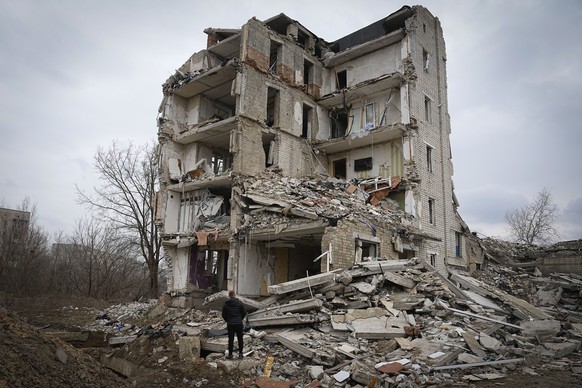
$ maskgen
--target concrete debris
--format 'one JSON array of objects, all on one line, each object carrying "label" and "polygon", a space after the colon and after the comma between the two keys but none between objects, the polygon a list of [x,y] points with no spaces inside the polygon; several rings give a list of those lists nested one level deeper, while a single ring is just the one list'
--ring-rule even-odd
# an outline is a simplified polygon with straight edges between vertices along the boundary
[{"label": "concrete debris", "polygon": [[[386,386],[392,384],[405,384],[410,387],[457,383],[461,379],[475,381],[501,378],[507,369],[523,363],[529,374],[556,362],[562,362],[581,348],[582,324],[574,317],[554,319],[550,310],[541,309],[475,279],[454,274],[451,279],[459,284],[455,293],[438,273],[430,270],[419,261],[387,261],[375,261],[376,266],[358,265],[336,272],[315,275],[270,287],[272,295],[259,301],[242,297],[251,311],[246,322],[244,360],[229,361],[225,356],[227,346],[226,327],[218,308],[224,300],[224,291],[208,296],[206,300],[211,309],[205,312],[195,309],[161,308],[150,303],[132,305],[132,309],[144,316],[154,317],[159,323],[146,330],[137,328],[112,331],[116,335],[109,340],[110,344],[125,344],[105,360],[114,369],[132,375],[140,366],[122,362],[117,352],[127,352],[145,339],[171,337],[180,353],[176,360],[194,360],[204,356],[207,362],[229,363],[227,368],[237,368],[258,386],[329,386],[334,384]],[[115,314],[132,316],[127,306],[106,310],[109,319],[98,319],[104,329],[111,320],[118,327],[126,327]],[[459,298],[456,293],[464,293],[467,288],[494,301],[498,308],[478,303],[470,298]],[[155,359],[167,366],[175,360],[162,351]],[[544,318],[522,317],[525,311]],[[565,367],[576,368],[580,366],[567,362]]]}]

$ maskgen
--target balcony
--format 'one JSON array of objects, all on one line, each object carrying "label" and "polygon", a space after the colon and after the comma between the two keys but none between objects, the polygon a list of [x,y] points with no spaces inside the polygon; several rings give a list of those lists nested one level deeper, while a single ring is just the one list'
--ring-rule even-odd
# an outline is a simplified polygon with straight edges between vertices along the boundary
[{"label": "balcony", "polygon": [[353,149],[369,146],[400,138],[403,134],[405,128],[404,124],[399,123],[397,124],[375,128],[365,131],[354,132],[345,137],[322,141],[315,145],[318,150],[323,152],[328,155],[346,151]]},{"label": "balcony", "polygon": [[336,91],[326,95],[316,102],[329,109],[344,104],[344,95],[349,97],[345,102],[347,103],[364,98],[368,96],[377,94],[385,90],[389,90],[395,87],[400,87],[405,80],[404,76],[400,72],[396,72],[389,74],[385,74],[376,78],[367,80],[351,86],[341,91]]},{"label": "balcony", "polygon": [[235,97],[231,96],[231,85],[237,74],[236,63],[237,59],[232,59],[222,66],[213,68],[200,74],[196,75],[187,83],[172,92],[175,94],[184,98],[189,98],[199,94],[203,94],[213,100],[220,101],[228,105],[234,105],[235,101]]},{"label": "balcony", "polygon": [[229,149],[230,135],[230,131],[236,127],[236,117],[233,116],[226,119],[211,123],[206,124],[202,126],[197,126],[175,136],[174,139],[177,143],[184,144],[188,144],[194,142],[202,142],[211,146],[214,147],[227,150]]}]

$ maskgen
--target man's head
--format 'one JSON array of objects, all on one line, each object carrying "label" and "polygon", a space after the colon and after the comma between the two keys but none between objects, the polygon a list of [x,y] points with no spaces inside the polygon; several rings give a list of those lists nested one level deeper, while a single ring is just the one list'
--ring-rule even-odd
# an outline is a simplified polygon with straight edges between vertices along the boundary
[{"label": "man's head", "polygon": [[232,290],[230,290],[229,293],[229,297],[233,298],[234,296],[235,298],[235,292]]}]

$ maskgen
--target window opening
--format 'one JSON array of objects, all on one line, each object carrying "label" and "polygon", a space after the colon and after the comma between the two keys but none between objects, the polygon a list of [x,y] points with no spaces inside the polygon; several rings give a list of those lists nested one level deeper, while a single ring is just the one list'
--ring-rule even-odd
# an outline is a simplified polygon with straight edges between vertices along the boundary
[{"label": "window opening", "polygon": [[281,55],[282,45],[279,43],[275,41],[271,41],[270,48],[270,55],[269,72],[272,74],[277,74],[278,72],[277,67],[278,65],[281,61]]},{"label": "window opening", "polygon": [[372,157],[367,157],[369,158],[358,159],[354,161],[354,170],[355,172],[371,170],[373,166],[372,161]]},{"label": "window opening", "polygon": [[365,105],[365,117],[364,128],[366,129],[370,129],[374,127],[375,127],[375,114],[374,103],[369,103]]},{"label": "window opening", "polygon": [[311,133],[312,115],[313,110],[310,106],[306,105],[303,105],[302,131],[301,137],[304,138],[310,138]]},{"label": "window opening", "polygon": [[332,111],[331,116],[332,134],[332,138],[337,138],[344,137],[348,126],[348,116],[347,112],[343,111]]},{"label": "window opening", "polygon": [[308,38],[307,34],[306,34],[300,30],[299,29],[297,37],[297,41],[304,49],[306,46],[306,45]]},{"label": "window opening", "polygon": [[429,198],[428,203],[428,219],[430,224],[435,224],[435,200],[431,198]]},{"label": "window opening", "polygon": [[379,257],[379,247],[378,243],[368,241],[359,239],[356,239],[355,244],[356,245],[355,249],[356,263],[364,261],[369,258]]},{"label": "window opening", "polygon": [[426,122],[431,123],[431,101],[429,97],[427,96],[425,96],[424,102],[425,120]]},{"label": "window opening", "polygon": [[267,126],[272,127],[278,125],[278,120],[279,98],[279,94],[278,90],[274,88],[268,87],[267,96],[267,103],[266,122]]},{"label": "window opening", "polygon": [[230,156],[219,153],[213,153],[210,165],[211,169],[214,174],[220,174],[226,172],[231,166],[232,161]]},{"label": "window opening", "polygon": [[337,80],[336,78],[337,86],[337,90],[343,89],[347,87],[347,70],[342,70],[342,71],[336,73]]},{"label": "window opening", "polygon": [[430,265],[434,268],[436,268],[436,259],[437,255],[433,253],[429,253],[431,254],[428,254]]},{"label": "window opening", "polygon": [[304,60],[303,79],[303,81],[304,85],[308,85],[312,82],[313,72],[314,64],[307,60]]},{"label": "window opening", "polygon": [[429,145],[428,144],[426,148],[427,156],[427,169],[429,172],[433,172],[433,147]]},{"label": "window opening", "polygon": [[463,237],[461,233],[457,232],[455,232],[455,249],[456,257],[462,257],[462,241]]},{"label": "window opening", "polygon": [[429,59],[430,59],[429,55],[427,51],[423,49],[423,68],[425,72],[428,72],[429,66]]},{"label": "window opening", "polygon": [[347,160],[345,159],[341,159],[339,160],[335,160],[333,163],[333,173],[334,177],[341,179],[346,179],[347,175]]}]

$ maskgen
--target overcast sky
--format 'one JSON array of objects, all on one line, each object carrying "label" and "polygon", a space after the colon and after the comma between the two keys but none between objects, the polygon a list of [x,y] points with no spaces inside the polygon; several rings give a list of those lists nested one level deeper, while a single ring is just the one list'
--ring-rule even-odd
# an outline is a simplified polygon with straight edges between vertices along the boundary
[{"label": "overcast sky", "polygon": [[[0,207],[17,207],[26,195],[37,207],[38,223],[48,231],[71,233],[77,220],[86,213],[76,202],[76,185],[88,190],[97,182],[92,160],[98,145],[106,147],[114,140],[143,144],[156,138],[156,113],[162,97],[161,84],[193,53],[206,47],[205,27],[238,28],[255,15],[261,21],[283,12],[326,41],[333,41],[398,10],[404,3],[392,1],[301,1],[162,1],[0,0]],[[459,211],[472,230],[488,236],[506,237],[504,218],[506,211],[526,205],[544,187],[550,188],[561,213],[559,226],[562,240],[582,238],[582,97],[582,2],[578,0],[544,1],[418,1],[442,21],[447,49],[448,94],[451,119],[455,191],[461,205]]]}]

